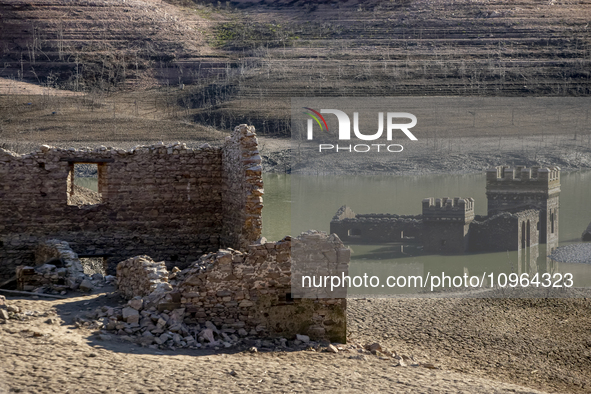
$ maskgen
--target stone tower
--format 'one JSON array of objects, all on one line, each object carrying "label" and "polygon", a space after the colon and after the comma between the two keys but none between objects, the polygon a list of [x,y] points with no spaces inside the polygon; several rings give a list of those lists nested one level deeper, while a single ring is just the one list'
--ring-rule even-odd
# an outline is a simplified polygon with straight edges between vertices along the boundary
[{"label": "stone tower", "polygon": [[474,198],[468,198],[465,199],[457,197],[453,199],[445,197],[441,199],[436,199],[432,198],[426,198],[422,201],[423,239],[424,250],[428,252],[443,253],[462,253],[466,251],[468,247],[469,237],[469,227],[474,218]]},{"label": "stone tower", "polygon": [[506,166],[501,166],[487,170],[486,189],[488,204],[488,213],[490,217],[501,212],[515,213],[527,210],[538,210],[540,214],[539,243],[554,243],[558,241],[558,215],[560,188],[560,167],[541,168],[537,167],[527,168],[520,166],[513,168]]}]

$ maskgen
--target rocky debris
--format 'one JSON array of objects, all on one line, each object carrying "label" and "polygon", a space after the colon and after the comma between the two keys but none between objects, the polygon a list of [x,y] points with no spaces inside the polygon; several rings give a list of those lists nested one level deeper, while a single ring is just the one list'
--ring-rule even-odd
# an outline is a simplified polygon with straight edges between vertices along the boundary
[{"label": "rocky debris", "polygon": [[184,348],[189,349],[209,348],[216,350],[224,348],[242,348],[252,353],[263,351],[303,350],[307,347],[311,347],[317,351],[336,353],[353,350],[352,346],[322,341],[312,341],[308,336],[298,334],[291,339],[283,338],[264,339],[245,331],[217,326],[211,321],[199,324],[195,318],[186,318],[184,308],[179,308],[171,311],[167,310],[160,311],[154,306],[146,307],[141,298],[136,297],[123,306],[114,308],[103,306],[75,317],[75,325],[79,328],[96,329],[100,340],[106,341],[120,339],[156,349],[165,349],[172,350]]},{"label": "rocky debris", "polygon": [[580,243],[578,244],[573,244],[565,246],[559,247],[552,252],[549,256],[552,260],[559,262],[578,263],[582,263],[591,264],[591,244],[587,243]]},{"label": "rocky debris", "polygon": [[[283,240],[249,245],[246,252],[228,248],[205,254],[182,270],[175,268],[168,272],[163,262],[155,262],[147,256],[137,256],[121,262],[117,267],[118,290],[125,298],[133,300],[128,305],[138,310],[183,311],[177,320],[182,323],[185,319],[207,325],[205,329],[211,329],[199,334],[215,346],[227,346],[228,340],[223,337],[224,329],[239,337],[253,336],[268,337],[279,334],[295,338],[298,319],[306,319],[307,332],[297,340],[301,343],[307,343],[312,339],[345,340],[345,321],[343,312],[347,306],[343,298],[301,299],[293,300],[291,284],[292,266],[291,252],[292,238],[286,236]],[[313,247],[307,248],[314,251],[315,263],[343,262],[343,266],[348,266],[349,254],[344,262],[339,257],[339,252],[345,248],[339,239],[320,232],[312,231],[303,234],[295,240],[313,238]],[[268,307],[285,312],[268,320]],[[269,303],[263,307],[259,306],[263,299]]]},{"label": "rocky debris", "polygon": [[310,342],[310,340],[309,336],[305,335],[296,334],[296,339],[304,343],[306,343]]},{"label": "rocky debris", "polygon": [[100,276],[90,277],[83,275],[75,279],[69,278],[65,276],[63,267],[59,268],[51,264],[44,264],[38,267],[21,266],[17,267],[17,279],[21,280],[23,291],[30,291],[35,293],[56,295],[59,294],[64,295],[73,290],[83,292],[89,293],[95,290],[111,284],[114,277],[111,277],[111,283],[107,279]]},{"label": "rocky debris", "polygon": [[67,242],[55,239],[51,239],[40,243],[35,250],[35,262],[37,266],[54,261],[59,261],[62,267],[66,268],[69,276],[76,277],[83,275],[84,271],[81,263],[77,254],[72,250]]},{"label": "rocky debris", "polygon": [[130,258],[121,262],[117,266],[117,287],[119,292],[125,297],[129,299],[139,296],[146,296],[156,292],[165,292],[173,289],[168,282],[169,273],[164,262],[155,262],[148,256],[143,255]]},{"label": "rocky debris", "polygon": [[78,290],[88,292],[94,290],[95,284],[89,276],[85,275],[83,267],[77,254],[72,250],[67,242],[53,239],[39,243],[35,251],[35,262],[36,266],[16,266],[17,289],[23,291],[32,291],[38,293],[63,294],[69,290]]},{"label": "rocky debris", "polygon": [[94,287],[89,279],[85,279],[80,283],[79,288],[79,290],[83,292],[91,292],[94,288]]},{"label": "rocky debris", "polygon": [[332,353],[338,353],[339,351],[337,347],[331,344],[329,344],[327,348],[328,351]]},{"label": "rocky debris", "polygon": [[[5,297],[0,295],[0,324],[6,324],[9,320],[26,321],[35,318],[44,317],[48,317],[50,314],[46,312],[23,310],[19,307],[15,305],[8,304]],[[51,318],[45,321],[48,324],[58,324],[62,321],[58,318]]]}]

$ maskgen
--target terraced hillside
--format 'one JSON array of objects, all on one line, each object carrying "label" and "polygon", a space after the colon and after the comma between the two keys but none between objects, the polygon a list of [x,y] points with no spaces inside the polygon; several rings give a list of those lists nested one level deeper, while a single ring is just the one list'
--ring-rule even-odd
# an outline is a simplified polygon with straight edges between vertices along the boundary
[{"label": "terraced hillside", "polygon": [[288,133],[288,98],[307,96],[428,96],[469,95],[504,96],[578,96],[591,94],[591,38],[588,25],[591,20],[591,2],[489,1],[371,1],[341,5],[335,2],[314,3],[299,1],[270,6],[255,5],[248,1],[239,2],[243,13],[249,12],[251,19],[219,24],[214,28],[221,40],[219,46],[240,59],[223,80],[194,88],[192,98],[195,108],[207,108],[196,115],[196,120],[218,126],[246,117],[260,129]]},{"label": "terraced hillside", "polygon": [[207,47],[204,43],[202,31],[207,29],[208,23],[194,13],[180,11],[177,7],[156,0],[95,0],[81,1],[47,0],[9,0],[0,2],[0,56],[3,66],[0,70],[0,77],[5,77],[75,90],[86,90],[97,88],[105,90],[115,87],[133,88],[174,77],[174,59],[207,54]]},{"label": "terraced hillside", "polygon": [[425,95],[578,96],[591,94],[591,1],[492,0],[488,1],[456,0],[352,0],[208,1],[172,0],[168,4],[152,0],[118,0],[73,2],[41,0],[0,0],[0,59],[3,65],[0,76],[75,90],[141,89],[147,86],[185,84],[175,98],[188,120],[224,129],[237,122],[251,122],[263,133],[288,135],[288,98],[302,96],[420,96]]}]

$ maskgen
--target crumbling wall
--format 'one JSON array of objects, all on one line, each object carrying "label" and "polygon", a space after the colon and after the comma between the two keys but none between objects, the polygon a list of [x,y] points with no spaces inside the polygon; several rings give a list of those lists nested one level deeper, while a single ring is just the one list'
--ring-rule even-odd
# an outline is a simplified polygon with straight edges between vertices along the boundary
[{"label": "crumbling wall", "polygon": [[[161,311],[183,310],[185,321],[192,321],[196,324],[204,324],[208,321],[228,332],[241,331],[243,335],[249,334],[264,337],[293,337],[297,334],[304,334],[314,338],[325,338],[338,342],[346,342],[346,302],[345,298],[307,299],[293,298],[291,292],[292,259],[291,254],[292,237],[286,237],[282,241],[251,245],[243,252],[232,249],[221,249],[216,252],[204,255],[188,268],[176,274],[172,290],[163,296],[144,298],[144,307],[154,306]],[[119,288],[129,298],[140,295],[123,283],[132,283],[138,280],[129,278],[126,282],[118,279]],[[329,237],[324,233],[319,233],[324,243],[330,242],[336,244],[338,249],[345,249],[342,242],[329,241]],[[126,274],[118,269],[118,275],[130,275],[131,271]],[[145,269],[143,265],[137,265],[138,270]]]},{"label": "crumbling wall", "polygon": [[72,250],[67,242],[53,239],[45,241],[39,244],[35,251],[35,266],[26,266],[22,265],[16,267],[17,289],[26,291],[33,290],[43,287],[48,287],[53,290],[58,291],[62,291],[68,289],[77,289],[85,278],[83,268],[77,254]]},{"label": "crumbling wall", "polygon": [[395,242],[410,242],[417,240],[421,237],[422,221],[422,215],[416,215],[376,214],[377,213],[365,214],[355,214],[348,206],[343,206],[337,211],[330,224],[330,233],[337,234],[340,239],[346,242],[374,243]]},{"label": "crumbling wall", "polygon": [[226,138],[223,150],[223,223],[221,246],[242,249],[255,241],[261,236],[262,224],[261,219],[263,187],[261,158],[258,149],[258,145],[254,127],[243,124],[236,127],[232,135]]},{"label": "crumbling wall", "polygon": [[[222,245],[238,248],[260,237],[260,222],[262,185],[260,163],[253,129],[242,125],[236,129],[222,149],[205,144],[197,149],[189,149],[184,144],[140,146],[130,150],[102,147],[95,149],[65,149],[43,146],[31,154],[20,155],[0,148],[0,278],[12,277],[16,265],[31,265],[34,260],[34,251],[38,243],[49,236],[66,241],[76,253],[85,257],[106,256],[109,270],[113,272],[116,263],[132,256],[149,255],[158,261],[164,261],[169,267],[176,266],[183,268],[206,252],[216,250]],[[99,203],[83,205],[72,205],[78,189],[72,185],[75,163],[96,163],[98,168]]]},{"label": "crumbling wall", "polygon": [[130,299],[136,296],[147,296],[156,291],[169,291],[173,288],[168,284],[168,277],[169,273],[164,262],[155,262],[148,255],[133,257],[119,263],[116,270],[117,274],[117,288],[120,294]]}]

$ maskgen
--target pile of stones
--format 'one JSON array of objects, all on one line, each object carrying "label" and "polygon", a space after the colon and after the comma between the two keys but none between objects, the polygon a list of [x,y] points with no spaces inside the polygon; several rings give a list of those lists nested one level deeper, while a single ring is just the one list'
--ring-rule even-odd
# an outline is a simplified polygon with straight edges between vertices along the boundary
[{"label": "pile of stones", "polygon": [[19,307],[15,305],[9,305],[6,300],[5,296],[0,296],[0,324],[6,324],[9,320],[26,321],[35,318],[48,316],[48,314],[43,312],[23,310]]},{"label": "pile of stones", "polygon": [[159,262],[154,262],[149,256],[143,255],[130,258],[121,262],[117,266],[117,286],[120,292],[124,297],[129,298],[136,296],[146,296],[156,292],[165,292],[173,289],[168,282],[168,278],[169,274],[163,261]]},{"label": "pile of stones", "polygon": [[245,329],[221,329],[210,321],[200,324],[193,318],[184,318],[185,310],[181,308],[170,311],[166,310],[159,312],[156,307],[148,306],[146,300],[138,296],[128,301],[127,305],[116,307],[110,307],[104,306],[80,316],[76,316],[76,326],[80,328],[97,329],[98,339],[107,341],[119,339],[155,349],[172,350],[185,348],[190,349],[210,348],[215,350],[231,348],[243,348],[255,352],[259,350],[266,351],[299,350],[329,351],[329,345],[337,349],[345,345],[331,344],[326,341],[311,341],[307,335],[299,335],[291,339],[282,338],[264,339],[250,335]]}]

